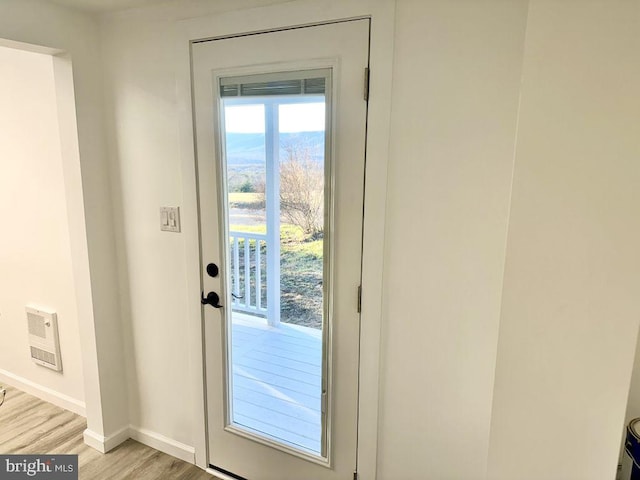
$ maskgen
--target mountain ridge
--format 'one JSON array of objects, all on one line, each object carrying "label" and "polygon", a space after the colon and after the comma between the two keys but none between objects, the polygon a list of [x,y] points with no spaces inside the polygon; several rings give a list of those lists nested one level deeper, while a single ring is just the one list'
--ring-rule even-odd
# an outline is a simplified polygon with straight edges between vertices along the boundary
[{"label": "mountain ridge", "polygon": [[[265,133],[226,133],[225,144],[225,148],[228,165],[262,164],[264,162],[265,148]],[[286,149],[290,146],[294,146],[300,148],[308,149],[312,157],[317,160],[322,160],[324,156],[325,131],[280,133],[280,152],[281,158],[286,158],[287,154]]]}]

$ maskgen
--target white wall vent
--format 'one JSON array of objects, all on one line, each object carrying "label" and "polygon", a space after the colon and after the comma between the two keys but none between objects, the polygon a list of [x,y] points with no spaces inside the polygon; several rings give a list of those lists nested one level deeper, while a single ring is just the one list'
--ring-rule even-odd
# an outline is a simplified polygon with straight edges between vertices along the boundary
[{"label": "white wall vent", "polygon": [[57,313],[44,311],[40,309],[30,307],[26,307],[26,311],[28,323],[29,341],[31,358],[37,364],[58,371],[62,371],[57,321]]}]

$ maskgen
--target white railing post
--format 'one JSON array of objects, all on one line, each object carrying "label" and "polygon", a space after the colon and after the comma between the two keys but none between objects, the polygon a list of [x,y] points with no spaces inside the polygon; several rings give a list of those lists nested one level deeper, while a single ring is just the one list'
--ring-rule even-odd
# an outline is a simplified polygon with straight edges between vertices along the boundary
[{"label": "white railing post", "polygon": [[[261,292],[263,283],[261,278],[262,270],[260,246],[267,243],[267,236],[264,234],[234,231],[230,231],[231,255],[233,267],[232,291],[234,295],[232,303],[234,311],[238,311],[245,312],[250,314],[267,315],[267,309],[262,306]],[[252,276],[251,272],[251,241],[253,241],[255,250],[254,256],[255,266],[254,276],[255,284],[252,290],[251,285]],[[250,300],[253,291],[256,297],[254,303]],[[241,284],[244,288],[243,295],[240,295],[241,291]],[[241,261],[240,253],[241,248],[243,252],[242,260]],[[240,280],[242,275],[243,281]],[[269,288],[267,283],[266,288]]]},{"label": "white railing post", "polygon": [[234,273],[233,292],[236,297],[233,303],[236,304],[241,303],[239,299],[240,297],[240,276],[239,253],[239,240],[237,235],[233,235],[233,259]]},{"label": "white railing post", "polygon": [[250,258],[251,256],[250,239],[245,236],[244,241],[244,294],[245,306],[250,307],[251,305],[251,279]]},{"label": "white railing post", "polygon": [[261,251],[262,241],[257,239],[256,238],[255,245],[255,280],[256,302],[255,306],[259,311],[262,307],[262,278]]}]

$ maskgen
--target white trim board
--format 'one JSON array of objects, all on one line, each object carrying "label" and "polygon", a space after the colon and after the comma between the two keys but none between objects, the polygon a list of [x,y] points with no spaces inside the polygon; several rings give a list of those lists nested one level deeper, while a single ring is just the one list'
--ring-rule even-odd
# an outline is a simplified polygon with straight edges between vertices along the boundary
[{"label": "white trim board", "polygon": [[[107,453],[128,439],[131,438],[143,444],[184,461],[193,464],[195,463],[195,449],[192,447],[155,432],[137,426],[129,425],[108,436],[103,436],[87,428],[83,433],[84,442],[89,446],[102,453]],[[37,397],[47,402],[70,411],[85,418],[85,403],[77,400],[7,371],[0,369],[0,382]]]},{"label": "white trim board", "polygon": [[195,459],[195,449],[192,447],[174,440],[156,432],[136,426],[129,425],[106,437],[100,435],[88,429],[83,432],[84,440],[86,444],[102,453],[106,453],[113,449],[130,438],[143,444],[149,447],[194,465]]},{"label": "white trim board", "polygon": [[379,394],[380,337],[382,318],[382,282],[385,222],[386,208],[387,174],[391,104],[395,0],[298,0],[264,7],[245,9],[180,21],[176,23],[177,85],[183,198],[183,216],[187,286],[187,294],[190,299],[187,323],[189,344],[195,432],[194,441],[196,465],[206,469],[208,461],[203,360],[202,313],[198,299],[201,293],[196,165],[194,153],[194,132],[191,88],[190,41],[251,33],[365,17],[371,17],[371,42],[370,49],[371,87],[369,100],[363,253],[359,420],[358,433],[359,439],[357,465],[360,478],[367,480],[376,478]]},{"label": "white trim board", "polygon": [[139,427],[129,426],[129,437],[150,447],[177,458],[191,464],[195,464],[195,448],[174,440],[158,433]]},{"label": "white trim board", "polygon": [[86,418],[86,406],[84,402],[61,393],[20,376],[14,374],[5,370],[0,369],[0,381],[18,389],[26,393],[30,394],[59,407],[77,414]]},{"label": "white trim board", "polygon": [[83,431],[83,436],[85,444],[104,454],[108,452],[130,438],[130,427],[125,427],[106,437],[94,432],[87,428]]}]

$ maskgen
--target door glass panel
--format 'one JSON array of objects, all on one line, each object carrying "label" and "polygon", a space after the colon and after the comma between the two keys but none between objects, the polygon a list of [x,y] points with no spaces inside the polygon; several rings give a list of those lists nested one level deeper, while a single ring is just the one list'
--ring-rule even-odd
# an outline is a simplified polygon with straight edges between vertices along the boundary
[{"label": "door glass panel", "polygon": [[224,152],[222,168],[227,199],[225,216],[228,222],[226,285],[232,305],[227,338],[228,365],[227,392],[228,426],[258,439],[316,456],[326,456],[326,432],[327,372],[323,329],[327,323],[326,238],[325,203],[327,134],[326,121],[328,108],[327,91],[330,70],[229,78],[221,79],[220,89]]}]

